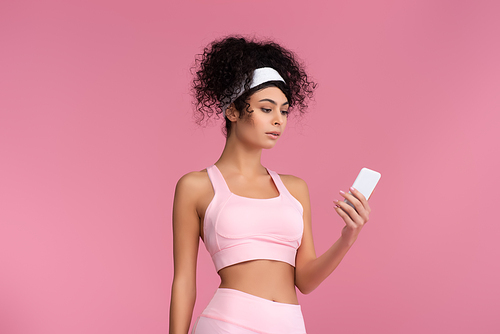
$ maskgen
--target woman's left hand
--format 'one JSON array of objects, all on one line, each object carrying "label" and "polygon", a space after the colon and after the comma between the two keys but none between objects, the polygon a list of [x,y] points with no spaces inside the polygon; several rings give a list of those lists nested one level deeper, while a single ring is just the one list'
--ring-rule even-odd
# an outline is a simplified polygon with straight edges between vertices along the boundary
[{"label": "woman's left hand", "polygon": [[359,191],[351,187],[350,190],[351,193],[346,193],[340,190],[340,195],[342,196],[355,206],[353,207],[343,201],[337,200],[334,201],[336,211],[346,224],[342,230],[342,237],[350,246],[354,243],[363,226],[368,221],[371,210],[367,200]]}]

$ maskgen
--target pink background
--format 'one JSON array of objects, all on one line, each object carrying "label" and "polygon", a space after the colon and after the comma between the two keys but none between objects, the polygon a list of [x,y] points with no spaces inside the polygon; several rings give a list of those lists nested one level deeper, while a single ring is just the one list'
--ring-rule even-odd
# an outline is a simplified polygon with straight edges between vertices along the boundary
[{"label": "pink background", "polygon": [[[500,293],[498,193],[500,103],[500,7],[497,1],[284,1],[5,1],[0,2],[0,330],[1,334],[36,333],[167,333],[172,271],[171,207],[175,183],[183,173],[202,169],[216,161],[225,143],[218,123],[202,129],[193,123],[189,88],[194,55],[215,38],[232,33],[270,37],[297,52],[320,87],[307,117],[293,120],[275,149],[264,152],[263,163],[272,170],[301,176],[308,182],[311,194],[316,250],[321,254],[339,235],[343,222],[335,215],[331,203],[340,189],[348,188],[362,166],[380,171],[383,177],[371,200],[372,219],[340,267],[314,293],[299,296],[309,333],[500,333]],[[219,282],[204,246],[200,247],[196,317],[206,305]]]}]

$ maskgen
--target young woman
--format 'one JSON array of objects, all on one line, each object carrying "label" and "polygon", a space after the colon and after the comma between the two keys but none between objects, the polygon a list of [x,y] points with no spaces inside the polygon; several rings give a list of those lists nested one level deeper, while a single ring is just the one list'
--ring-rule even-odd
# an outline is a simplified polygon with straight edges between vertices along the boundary
[{"label": "young woman", "polygon": [[211,255],[221,280],[220,286],[210,303],[195,323],[193,330],[194,334],[243,333],[273,333],[302,334],[306,331],[295,288],[306,294],[314,290],[338,265],[354,242],[368,218],[370,210],[367,200],[355,188],[339,194],[354,204],[355,209],[340,200],[334,202],[335,211],[346,222],[340,237],[322,256],[316,257],[311,228],[311,216],[308,189],[303,179],[290,175],[280,175],[261,165],[262,149],[271,149],[283,134],[290,110],[304,112],[315,87],[291,52],[272,42],[258,42],[236,37],[229,37],[208,46],[199,60],[194,85],[200,119],[221,115],[225,120],[226,143],[220,158],[211,166],[201,171],[186,174],[177,182],[173,208],[174,267],[170,313],[170,334],[188,334],[196,293],[196,263],[200,237]]}]

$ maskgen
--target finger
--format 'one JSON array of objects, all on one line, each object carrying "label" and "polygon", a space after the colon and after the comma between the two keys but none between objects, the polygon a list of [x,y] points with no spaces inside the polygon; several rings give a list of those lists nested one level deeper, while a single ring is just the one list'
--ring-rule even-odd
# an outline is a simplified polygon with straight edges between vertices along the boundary
[{"label": "finger", "polygon": [[350,215],[351,220],[357,224],[362,226],[367,222],[369,218],[369,214],[361,204],[360,202],[357,203],[358,207],[354,208],[349,204],[343,201],[338,203],[339,206]]},{"label": "finger", "polygon": [[364,206],[368,205],[368,201],[362,193],[358,190],[353,187],[350,187],[350,191],[363,205]]},{"label": "finger", "polygon": [[[357,211],[348,204],[342,201],[335,201],[336,205],[348,216],[350,221],[355,225],[363,224],[363,218],[359,215]],[[342,214],[341,217],[343,217]]]},{"label": "finger", "polygon": [[371,211],[370,204],[368,204],[368,199],[358,190],[356,188],[350,187],[349,189],[354,197],[360,202],[368,213],[372,212]]},{"label": "finger", "polygon": [[[341,196],[342,196],[353,205],[357,213],[365,218],[366,218],[367,214],[365,208],[360,200],[357,198],[352,194],[343,192],[344,191],[340,191]],[[346,203],[346,204],[350,205],[347,203]]]},{"label": "finger", "polygon": [[352,220],[350,216],[338,205],[336,205],[335,208],[334,208],[338,215],[343,219],[347,226],[349,226],[353,228],[357,226],[356,225]]}]

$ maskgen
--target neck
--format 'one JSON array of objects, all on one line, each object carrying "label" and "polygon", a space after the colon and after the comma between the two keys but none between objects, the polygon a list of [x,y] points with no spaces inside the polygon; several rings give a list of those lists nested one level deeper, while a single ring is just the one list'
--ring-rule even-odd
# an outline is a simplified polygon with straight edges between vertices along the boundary
[{"label": "neck", "polygon": [[220,157],[216,163],[219,167],[222,166],[225,168],[230,169],[244,175],[250,175],[259,173],[263,168],[261,161],[262,148],[250,147],[235,139],[235,136],[230,135],[227,139],[224,149]]}]

